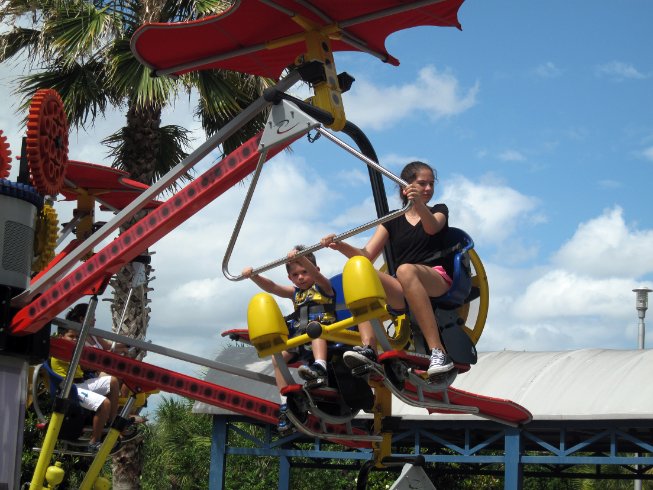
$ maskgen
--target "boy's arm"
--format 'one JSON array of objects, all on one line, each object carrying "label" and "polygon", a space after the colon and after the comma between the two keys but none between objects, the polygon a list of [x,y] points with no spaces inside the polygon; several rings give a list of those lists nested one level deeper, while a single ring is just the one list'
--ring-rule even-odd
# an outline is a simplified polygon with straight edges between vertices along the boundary
[{"label": "boy's arm", "polygon": [[316,284],[327,294],[331,296],[334,295],[334,292],[329,278],[328,278],[321,273],[318,267],[317,267],[307,258],[304,256],[296,259],[315,279]]},{"label": "boy's arm", "polygon": [[251,279],[258,287],[271,294],[286,298],[292,298],[294,295],[294,288],[289,286],[282,286],[263,276],[259,275],[252,275],[252,267],[248,267],[243,270],[242,275],[247,278]]}]

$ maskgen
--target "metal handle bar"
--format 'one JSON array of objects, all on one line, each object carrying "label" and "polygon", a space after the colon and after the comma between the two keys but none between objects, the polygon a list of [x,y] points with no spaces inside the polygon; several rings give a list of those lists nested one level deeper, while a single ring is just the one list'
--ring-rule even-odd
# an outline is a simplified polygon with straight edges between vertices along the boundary
[{"label": "metal handle bar", "polygon": [[[246,278],[242,274],[235,276],[228,271],[228,263],[248,208],[268,151],[263,150],[260,157],[244,202],[239,215],[222,263],[222,272],[227,279],[233,281],[239,281]],[[363,154],[324,129],[318,126],[317,131],[328,139],[355,156],[372,168],[381,173],[404,188],[409,184]],[[348,231],[334,237],[333,244],[338,242],[402,215],[406,213],[413,205],[413,201],[408,201],[406,205],[401,209]],[[299,252],[293,257],[286,256],[252,270],[252,275],[256,275],[289,262],[325,247],[319,242]]]},{"label": "metal handle bar", "polygon": [[96,308],[98,301],[97,296],[94,295],[90,300],[88,306],[72,356],[69,365],[65,380],[61,392],[61,399],[67,399],[74,383],[75,373],[77,369],[88,334],[91,328],[92,319],[94,318]]}]

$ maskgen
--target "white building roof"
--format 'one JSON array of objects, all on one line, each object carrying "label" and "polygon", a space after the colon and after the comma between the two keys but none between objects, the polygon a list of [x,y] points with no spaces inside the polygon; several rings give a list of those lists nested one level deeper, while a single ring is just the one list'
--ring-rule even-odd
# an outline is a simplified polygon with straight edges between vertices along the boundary
[{"label": "white building roof", "polygon": [[[465,391],[511,400],[527,408],[533,415],[533,420],[653,419],[653,350],[625,350],[586,349],[560,352],[522,352],[508,351],[480,353],[478,363],[468,372],[457,377],[454,386]],[[275,401],[279,400],[276,387],[211,370],[206,376],[208,381],[256,396]],[[217,361],[272,375],[271,361],[258,358],[253,347],[228,347],[217,357]],[[404,404],[395,398],[393,404],[393,415],[419,419],[462,419],[474,417],[469,415],[428,415],[426,410]],[[230,412],[197,402],[193,410],[200,413],[222,414]]]}]

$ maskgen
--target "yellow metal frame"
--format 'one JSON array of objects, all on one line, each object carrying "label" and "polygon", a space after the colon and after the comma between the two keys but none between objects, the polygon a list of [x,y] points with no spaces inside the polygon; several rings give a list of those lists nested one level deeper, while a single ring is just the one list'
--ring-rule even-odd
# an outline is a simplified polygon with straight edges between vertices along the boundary
[{"label": "yellow metal frame", "polygon": [[58,436],[64,420],[65,414],[56,411],[51,414],[50,420],[42,446],[29,488],[29,490],[42,490],[44,481],[54,450],[55,445],[58,439]]},{"label": "yellow metal frame", "polygon": [[306,52],[295,59],[297,64],[312,61],[319,61],[323,64],[325,72],[325,80],[312,86],[314,95],[311,99],[312,104],[330,113],[334,118],[334,122],[326,126],[335,131],[339,131],[343,129],[346,123],[346,119],[342,97],[342,93],[338,80],[331,44],[331,39],[341,39],[341,29],[336,23],[321,27],[308,19],[300,15],[293,15],[292,20],[302,27],[306,32],[271,41],[266,44],[266,49],[271,50],[301,42],[305,43]]},{"label": "yellow metal frame", "polygon": [[[349,329],[363,322],[373,320],[386,321],[391,320],[394,324],[394,333],[388,336],[388,340],[394,349],[401,350],[407,345],[410,337],[410,325],[405,315],[394,317],[387,312],[386,297],[377,272],[369,260],[361,256],[350,258],[344,267],[342,279],[345,303],[353,316],[329,325],[322,325],[320,338],[350,345],[360,345],[360,334]],[[257,350],[259,357],[264,357],[305,344],[313,340],[307,333],[288,339],[288,331],[282,314],[274,298],[267,293],[260,293],[253,298],[248,309],[248,325],[250,329],[250,340]],[[373,443],[374,463],[377,468],[384,468],[383,460],[391,454],[392,432],[383,432],[382,425],[383,419],[392,415],[392,393],[381,383],[370,380],[370,386],[374,389],[375,401],[372,411],[374,418],[373,428],[374,434],[381,435],[381,441]],[[473,249],[468,252],[473,266],[472,284],[480,290],[478,312],[473,326],[464,325],[464,329],[475,345],[480,337],[487,317],[489,297],[487,275],[480,259]],[[466,322],[469,314],[469,304],[459,308],[459,313]]]}]

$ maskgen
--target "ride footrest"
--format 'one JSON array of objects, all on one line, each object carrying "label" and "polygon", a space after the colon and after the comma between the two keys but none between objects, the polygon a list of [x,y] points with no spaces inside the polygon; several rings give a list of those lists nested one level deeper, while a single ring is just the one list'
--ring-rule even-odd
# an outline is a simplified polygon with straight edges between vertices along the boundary
[{"label": "ride footrest", "polygon": [[306,388],[310,390],[314,390],[322,388],[328,387],[328,376],[323,376],[310,380],[306,380],[305,385]]},{"label": "ride footrest", "polygon": [[[415,353],[417,352],[391,350],[393,351],[387,351],[379,355],[379,362],[383,364],[385,362],[391,360],[400,360],[406,362],[417,371],[426,371],[428,368],[430,360],[430,356],[427,354]],[[458,370],[458,373],[463,373],[470,370],[470,364],[458,363],[454,362],[454,368]]]},{"label": "ride footrest", "polygon": [[371,443],[381,441],[381,436],[371,434],[366,430],[353,426],[353,420],[358,410],[353,411],[346,406],[340,393],[334,388],[325,387],[309,390],[299,384],[293,384],[282,389],[281,393],[287,397],[287,410],[286,414],[297,430],[307,435],[333,441],[350,447],[369,448]]}]

